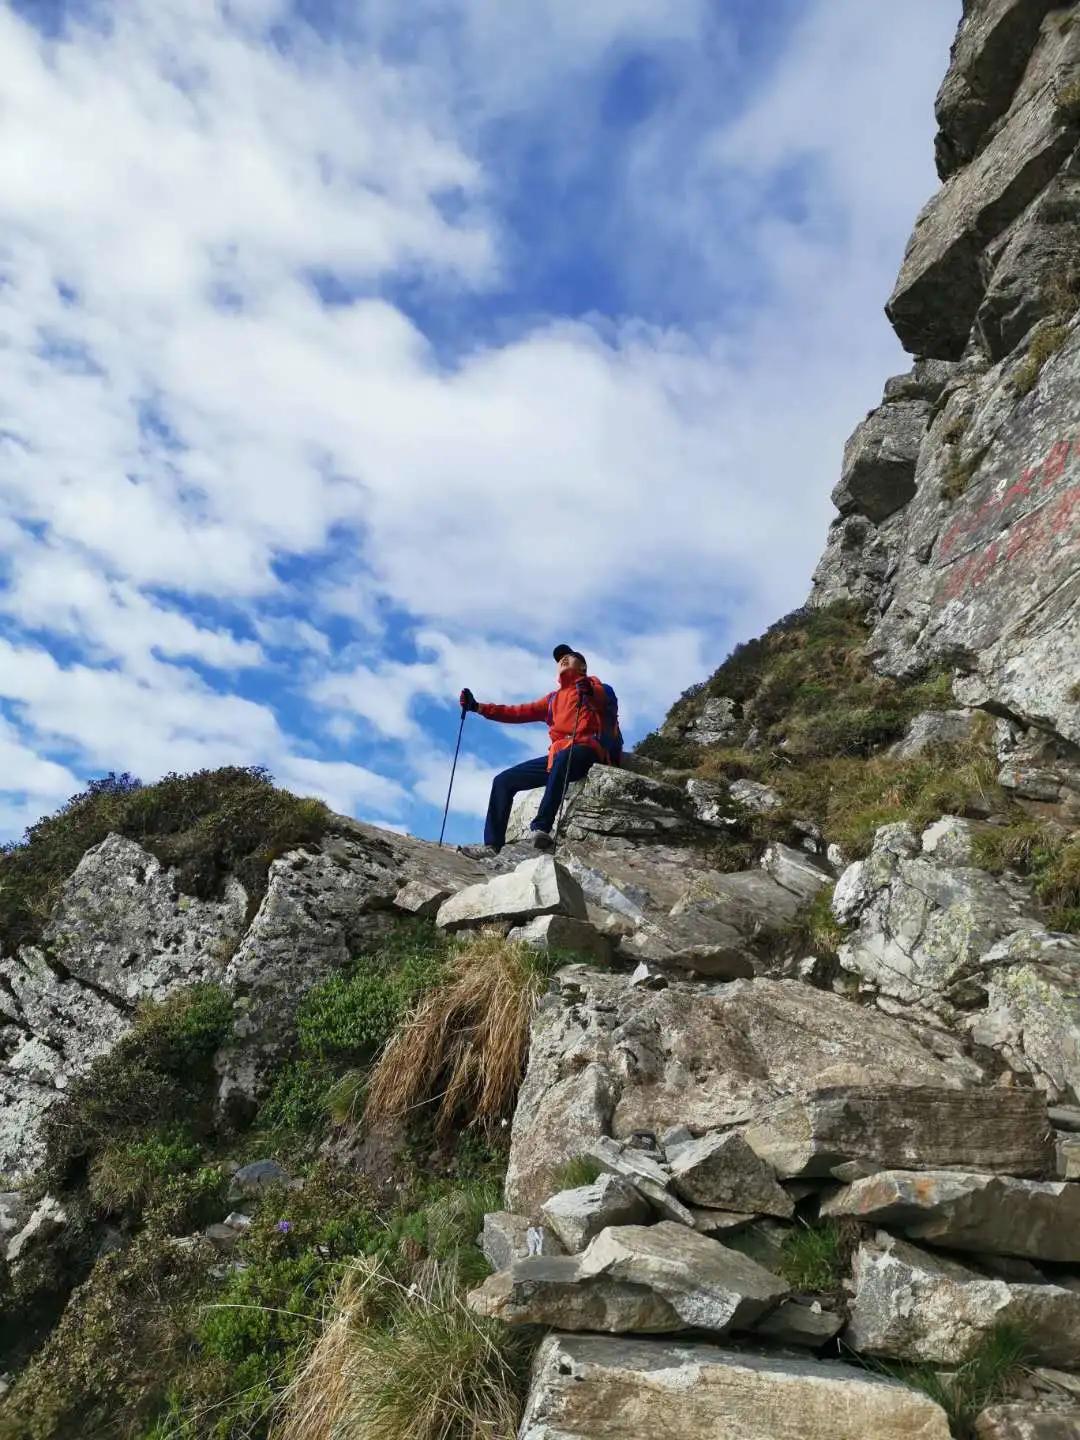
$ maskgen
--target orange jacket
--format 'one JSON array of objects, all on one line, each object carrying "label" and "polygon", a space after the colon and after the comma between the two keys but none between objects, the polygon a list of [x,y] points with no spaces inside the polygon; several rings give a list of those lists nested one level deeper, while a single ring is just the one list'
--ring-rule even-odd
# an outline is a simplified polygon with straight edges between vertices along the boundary
[{"label": "orange jacket", "polygon": [[609,758],[598,740],[602,730],[602,717],[606,698],[599,680],[591,676],[586,677],[593,692],[593,701],[582,704],[579,717],[576,684],[581,676],[568,670],[560,673],[558,689],[534,701],[518,705],[478,704],[478,712],[486,718],[505,723],[523,723],[547,721],[550,710],[548,765],[549,770],[556,754],[570,746],[576,719],[577,725],[575,744],[586,744],[595,750],[600,760],[607,763]]}]

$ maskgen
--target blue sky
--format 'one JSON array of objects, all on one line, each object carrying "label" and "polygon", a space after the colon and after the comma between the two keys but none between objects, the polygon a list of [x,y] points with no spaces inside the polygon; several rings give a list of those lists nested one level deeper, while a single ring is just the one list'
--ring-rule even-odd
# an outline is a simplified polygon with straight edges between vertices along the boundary
[{"label": "blue sky", "polygon": [[[437,834],[463,684],[485,699],[530,699],[550,687],[552,644],[569,640],[618,691],[630,740],[652,728],[683,688],[711,672],[731,647],[801,602],[824,537],[844,439],[905,360],[881,312],[917,209],[932,191],[932,102],[960,10],[947,0],[663,0],[415,0],[127,0],[122,4],[21,0],[0,8],[6,90],[0,138],[0,838],[11,837],[101,772],[125,769],[144,778],[219,763],[266,764],[282,782],[377,823]],[[470,718],[450,835],[476,839],[491,771],[545,748],[541,728],[498,727]]]}]

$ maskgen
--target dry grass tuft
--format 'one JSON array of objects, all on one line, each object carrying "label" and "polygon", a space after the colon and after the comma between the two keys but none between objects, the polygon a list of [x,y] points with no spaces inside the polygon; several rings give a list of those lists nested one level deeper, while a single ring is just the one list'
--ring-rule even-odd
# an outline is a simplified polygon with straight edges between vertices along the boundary
[{"label": "dry grass tuft", "polygon": [[530,1024],[535,1004],[551,973],[550,962],[528,947],[509,943],[499,934],[486,933],[458,946],[449,959],[449,978],[420,1001],[412,1016],[397,1029],[371,1071],[364,1115],[367,1124],[401,1116],[430,1101],[437,1102],[436,1128],[442,1136],[450,1132],[463,1115],[484,1126],[510,1117],[526,1063]]},{"label": "dry grass tuft", "polygon": [[407,1288],[384,1269],[369,1263],[360,1263],[347,1273],[330,1316],[301,1373],[283,1397],[279,1422],[272,1432],[273,1440],[467,1440],[513,1440],[520,1417],[527,1339],[473,1313],[463,1300],[454,1268],[431,1265]]}]

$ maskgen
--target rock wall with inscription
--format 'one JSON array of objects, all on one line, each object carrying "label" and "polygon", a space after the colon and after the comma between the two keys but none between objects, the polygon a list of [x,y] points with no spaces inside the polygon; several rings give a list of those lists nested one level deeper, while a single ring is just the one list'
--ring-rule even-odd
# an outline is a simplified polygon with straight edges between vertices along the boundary
[{"label": "rock wall with inscription", "polygon": [[1053,6],[1045,0],[969,0],[937,101],[937,163],[943,184],[919,215],[886,313],[915,362],[910,373],[887,382],[882,404],[857,427],[845,449],[842,475],[833,497],[839,511],[814,577],[811,606],[854,597],[877,616],[870,650],[877,669],[893,676],[913,675],[942,659],[957,666],[956,697],[1044,734],[1069,756],[1080,738],[1080,5]]}]

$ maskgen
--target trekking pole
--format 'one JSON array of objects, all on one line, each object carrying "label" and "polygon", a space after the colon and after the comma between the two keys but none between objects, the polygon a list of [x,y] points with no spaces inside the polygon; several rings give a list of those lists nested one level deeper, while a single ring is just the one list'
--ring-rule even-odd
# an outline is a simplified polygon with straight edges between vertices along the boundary
[{"label": "trekking pole", "polygon": [[561,818],[566,798],[572,760],[572,754],[581,713],[583,699],[579,696],[578,704],[570,744],[567,751],[567,760],[560,802],[555,823],[552,847],[552,853],[555,849],[561,824]]},{"label": "trekking pole", "polygon": [[461,744],[464,724],[467,712],[464,704],[461,709],[461,719],[454,756],[444,812],[438,845],[442,847],[452,791]]}]

